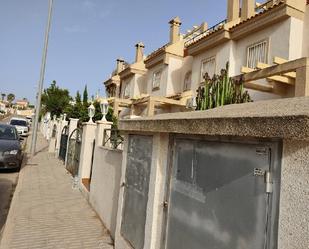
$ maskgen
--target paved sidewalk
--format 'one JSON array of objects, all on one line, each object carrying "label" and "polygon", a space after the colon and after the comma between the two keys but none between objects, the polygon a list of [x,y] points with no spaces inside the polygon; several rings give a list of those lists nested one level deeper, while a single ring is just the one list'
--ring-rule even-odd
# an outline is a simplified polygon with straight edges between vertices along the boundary
[{"label": "paved sidewalk", "polygon": [[109,249],[113,248],[111,240],[104,227],[95,213],[84,198],[78,189],[72,189],[72,178],[65,170],[63,164],[52,155],[47,152],[47,143],[39,134],[38,141],[38,151],[37,155],[27,162],[21,170],[18,183],[11,206],[0,246],[0,249],[75,249]]}]

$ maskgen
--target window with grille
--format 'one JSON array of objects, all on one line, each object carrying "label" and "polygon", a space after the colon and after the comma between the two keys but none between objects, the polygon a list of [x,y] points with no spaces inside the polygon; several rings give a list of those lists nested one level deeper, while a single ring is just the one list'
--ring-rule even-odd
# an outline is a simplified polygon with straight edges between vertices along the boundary
[{"label": "window with grille", "polygon": [[184,91],[190,90],[191,88],[191,80],[192,72],[190,71],[186,73],[184,81]]},{"label": "window with grille", "polygon": [[124,85],[123,94],[123,98],[129,98],[130,96],[130,85],[131,84],[127,83]]},{"label": "window with grille", "polygon": [[207,72],[210,78],[212,78],[215,73],[216,64],[215,57],[211,57],[211,58],[206,59],[202,61],[201,72],[201,81],[203,81],[204,77],[204,76]]},{"label": "window with grille", "polygon": [[247,52],[247,67],[252,68],[256,68],[258,63],[259,62],[263,63],[267,63],[267,57],[268,43],[267,41],[263,41],[252,45],[248,47]]},{"label": "window with grille", "polygon": [[162,74],[162,70],[159,70],[153,73],[152,84],[152,89],[155,90],[159,88],[160,86],[161,78]]}]

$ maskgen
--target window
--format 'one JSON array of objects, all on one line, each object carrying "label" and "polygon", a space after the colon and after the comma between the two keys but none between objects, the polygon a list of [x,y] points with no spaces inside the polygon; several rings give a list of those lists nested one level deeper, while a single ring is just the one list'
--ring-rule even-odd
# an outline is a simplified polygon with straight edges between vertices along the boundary
[{"label": "window", "polygon": [[123,98],[129,98],[130,96],[130,84],[129,83],[125,83],[124,85],[123,94]]},{"label": "window", "polygon": [[209,76],[210,77],[212,78],[215,73],[216,64],[215,57],[211,57],[202,61],[201,74],[201,81],[203,81],[204,77],[204,76],[207,72]]},{"label": "window", "polygon": [[263,63],[267,63],[267,57],[268,43],[265,39],[264,41],[260,42],[257,43],[252,45],[247,48],[247,67],[252,68],[256,68],[258,63],[259,62]]},{"label": "window", "polygon": [[191,80],[192,72],[190,71],[186,73],[184,80],[184,91],[190,90],[191,88]]},{"label": "window", "polygon": [[161,77],[162,73],[162,70],[158,70],[160,71],[157,71],[153,73],[152,84],[152,89],[155,90],[159,88],[160,86]]}]

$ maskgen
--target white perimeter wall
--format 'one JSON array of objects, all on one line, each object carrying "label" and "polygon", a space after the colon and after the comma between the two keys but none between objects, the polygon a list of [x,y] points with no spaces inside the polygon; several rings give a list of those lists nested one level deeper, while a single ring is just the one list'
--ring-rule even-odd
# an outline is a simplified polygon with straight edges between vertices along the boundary
[{"label": "white perimeter wall", "polygon": [[118,198],[119,194],[121,173],[122,157],[122,151],[118,150],[114,150],[101,146],[97,146],[95,150],[95,154],[92,171],[92,175],[90,188],[89,201],[97,213],[104,224],[110,232],[112,237],[115,238],[116,220],[117,213],[118,207]]}]

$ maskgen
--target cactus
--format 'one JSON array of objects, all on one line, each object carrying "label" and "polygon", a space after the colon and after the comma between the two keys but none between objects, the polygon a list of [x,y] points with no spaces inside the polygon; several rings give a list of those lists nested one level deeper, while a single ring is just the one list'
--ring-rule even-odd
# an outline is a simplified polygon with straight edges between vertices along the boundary
[{"label": "cactus", "polygon": [[226,68],[221,70],[220,75],[215,75],[211,79],[207,73],[204,76],[205,83],[204,86],[200,86],[197,90],[196,103],[197,103],[196,110],[205,110],[221,106],[230,104],[250,102],[252,101],[248,92],[244,90],[243,82],[242,78],[240,81],[236,81],[229,77],[228,78],[229,62],[226,63]]}]

